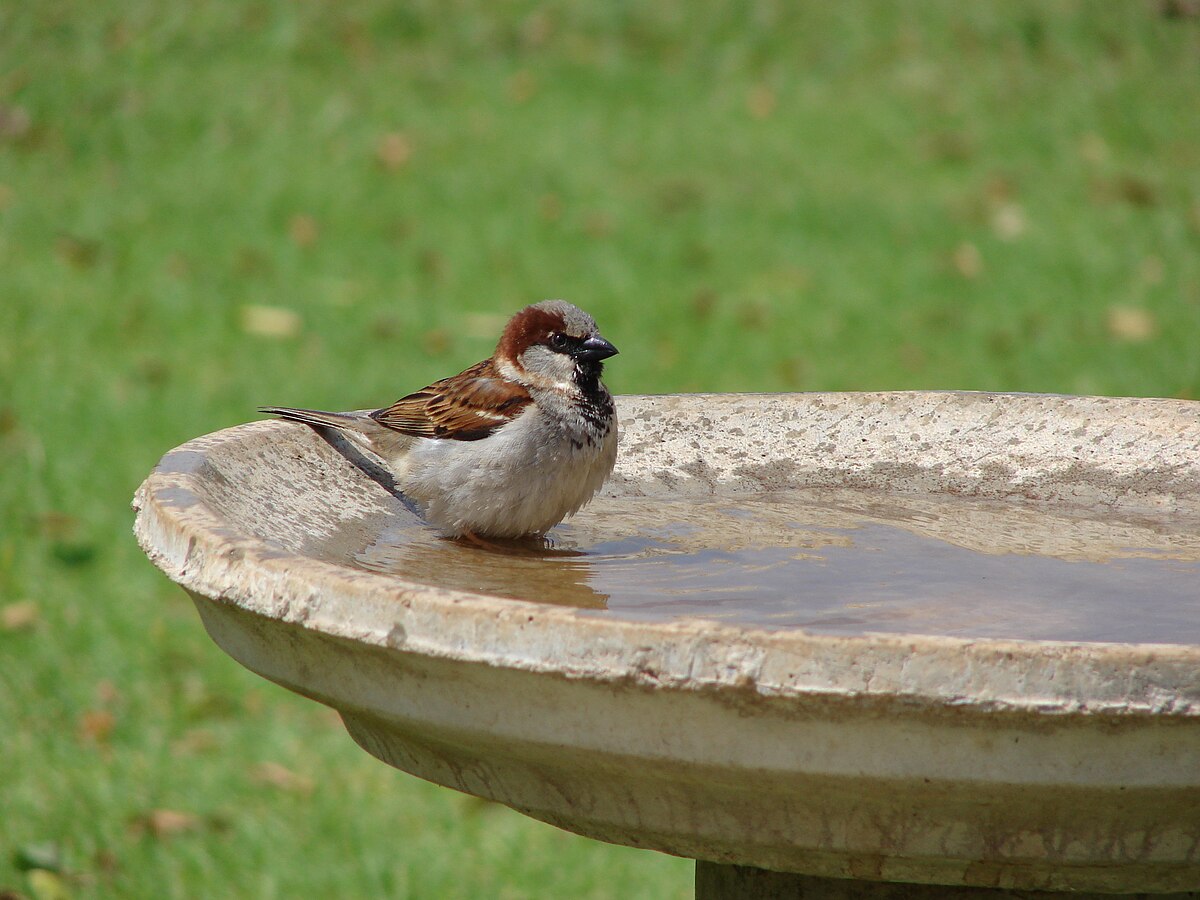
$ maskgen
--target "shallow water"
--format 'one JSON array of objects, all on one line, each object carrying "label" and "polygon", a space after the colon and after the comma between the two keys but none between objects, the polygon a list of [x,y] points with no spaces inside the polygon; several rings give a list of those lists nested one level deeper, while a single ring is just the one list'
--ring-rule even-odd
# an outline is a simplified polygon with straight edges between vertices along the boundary
[{"label": "shallow water", "polygon": [[1169,515],[1118,518],[1104,511],[934,497],[908,497],[825,490],[714,499],[601,498],[541,542],[528,542],[487,549],[438,538],[409,513],[366,524],[349,546],[322,548],[343,564],[445,587],[597,610],[596,614],[657,621],[693,616],[749,626],[845,634],[883,632],[1045,640],[1200,643],[1200,523],[1173,521]]}]

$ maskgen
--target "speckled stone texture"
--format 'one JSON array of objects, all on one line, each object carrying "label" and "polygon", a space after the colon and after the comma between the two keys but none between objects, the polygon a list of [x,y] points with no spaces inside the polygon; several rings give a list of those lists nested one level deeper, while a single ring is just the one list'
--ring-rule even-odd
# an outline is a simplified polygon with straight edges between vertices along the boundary
[{"label": "speckled stone texture", "polygon": [[[338,558],[346,536],[382,515],[411,515],[380,472],[305,428],[272,420],[199,437],[167,455],[138,492],[136,534],[152,561],[193,596],[206,628],[222,649],[263,676],[339,709],[353,739],[378,758],[427,779],[498,801],[581,834],[706,860],[823,877],[1028,890],[1161,893],[1200,889],[1200,647],[974,640],[916,635],[825,636],[795,631],[764,632],[696,619],[648,623],[438,588],[348,567]],[[1076,504],[1200,523],[1200,404],[1177,401],[938,392],[877,394],[699,395],[618,398],[623,441],[608,495],[673,498],[809,487],[860,487],[915,496],[945,493],[1028,504]]]}]

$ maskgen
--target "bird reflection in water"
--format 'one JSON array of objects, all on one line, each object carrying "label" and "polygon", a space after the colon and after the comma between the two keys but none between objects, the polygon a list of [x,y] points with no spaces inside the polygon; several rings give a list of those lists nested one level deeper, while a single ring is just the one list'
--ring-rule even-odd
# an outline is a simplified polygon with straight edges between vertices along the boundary
[{"label": "bird reflection in water", "polygon": [[580,608],[607,609],[608,595],[589,586],[597,574],[585,553],[557,545],[553,538],[537,537],[509,540],[491,539],[486,546],[441,538],[419,523],[408,522],[386,528],[370,543],[355,554],[354,563],[377,573],[401,575],[406,579],[443,588]]}]

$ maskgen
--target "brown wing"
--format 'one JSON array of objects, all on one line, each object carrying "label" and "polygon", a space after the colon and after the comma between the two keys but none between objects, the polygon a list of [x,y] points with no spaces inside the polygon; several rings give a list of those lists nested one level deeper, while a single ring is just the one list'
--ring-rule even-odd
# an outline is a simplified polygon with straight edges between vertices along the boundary
[{"label": "brown wing", "polygon": [[499,376],[491,359],[474,365],[458,375],[438,381],[397,401],[389,407],[371,413],[371,417],[384,426],[406,434],[423,437],[471,441],[486,437],[521,413],[533,399],[524,388]]}]

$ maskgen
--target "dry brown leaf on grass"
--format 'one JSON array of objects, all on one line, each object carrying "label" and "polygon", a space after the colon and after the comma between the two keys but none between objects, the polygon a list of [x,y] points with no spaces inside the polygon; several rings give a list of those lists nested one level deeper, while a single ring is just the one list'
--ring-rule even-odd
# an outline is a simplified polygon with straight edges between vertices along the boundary
[{"label": "dry brown leaf on grass", "polygon": [[0,608],[0,630],[11,632],[21,631],[31,629],[40,622],[41,612],[39,607],[32,599],[8,604]]},{"label": "dry brown leaf on grass", "polygon": [[1150,311],[1139,307],[1119,306],[1110,306],[1106,314],[1106,324],[1109,334],[1119,341],[1131,343],[1142,343],[1154,337],[1158,330],[1157,321]]},{"label": "dry brown leaf on grass", "polygon": [[983,270],[983,259],[977,247],[973,243],[965,242],[954,249],[951,258],[952,266],[958,274],[969,280],[973,280],[979,277]]},{"label": "dry brown leaf on grass", "polygon": [[115,727],[116,719],[113,713],[107,710],[102,709],[86,711],[79,719],[78,732],[82,741],[104,744],[108,742]]},{"label": "dry brown leaf on grass", "polygon": [[996,236],[1002,240],[1011,241],[1019,237],[1025,232],[1027,225],[1026,217],[1022,208],[1018,203],[1010,201],[998,204],[991,211],[991,227]]},{"label": "dry brown leaf on grass", "polygon": [[66,879],[59,873],[43,869],[34,869],[26,873],[26,879],[34,900],[68,900],[72,895]]},{"label": "dry brown leaf on grass", "polygon": [[291,793],[310,794],[313,790],[315,785],[312,779],[294,772],[281,764],[267,761],[254,766],[251,772],[251,777],[255,782],[273,787]]},{"label": "dry brown leaf on grass", "polygon": [[249,304],[241,307],[241,321],[242,329],[245,333],[260,337],[279,339],[294,337],[302,330],[302,319],[299,313],[285,307]]},{"label": "dry brown leaf on grass", "polygon": [[389,132],[378,139],[375,149],[375,157],[379,164],[388,171],[396,171],[404,167],[412,157],[412,145],[408,136],[401,132]]},{"label": "dry brown leaf on grass", "polygon": [[160,840],[195,831],[201,827],[202,821],[198,816],[184,811],[158,808],[135,817],[130,826],[131,832],[136,836],[146,835]]},{"label": "dry brown leaf on grass", "polygon": [[764,84],[758,84],[749,90],[746,97],[746,108],[752,117],[759,120],[764,120],[770,117],[777,107],[777,95],[770,87]]},{"label": "dry brown leaf on grass", "polygon": [[288,229],[290,238],[298,247],[307,248],[315,244],[319,236],[319,227],[315,218],[308,214],[296,214],[289,220]]}]

